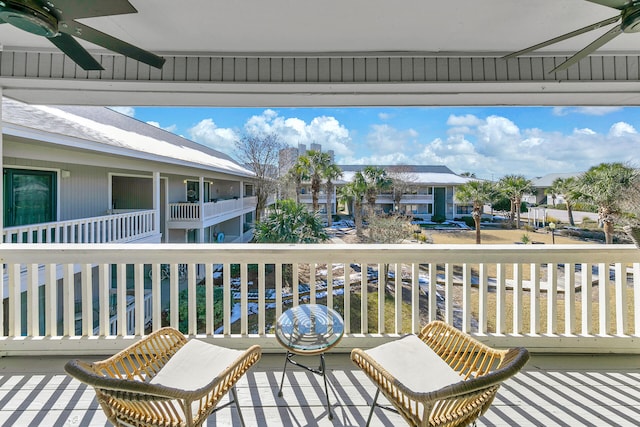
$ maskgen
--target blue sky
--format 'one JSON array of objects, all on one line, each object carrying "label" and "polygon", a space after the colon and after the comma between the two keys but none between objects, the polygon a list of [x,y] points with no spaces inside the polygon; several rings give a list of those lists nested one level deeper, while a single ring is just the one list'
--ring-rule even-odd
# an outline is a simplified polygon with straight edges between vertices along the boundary
[{"label": "blue sky", "polygon": [[113,107],[118,111],[234,156],[234,141],[246,133],[276,132],[287,145],[321,143],[324,150],[334,149],[337,164],[444,164],[457,173],[472,172],[481,178],[496,179],[510,173],[517,173],[532,178],[550,173],[579,172],[600,163],[619,161],[638,166],[640,158],[640,108],[630,107],[418,107],[268,108]]}]

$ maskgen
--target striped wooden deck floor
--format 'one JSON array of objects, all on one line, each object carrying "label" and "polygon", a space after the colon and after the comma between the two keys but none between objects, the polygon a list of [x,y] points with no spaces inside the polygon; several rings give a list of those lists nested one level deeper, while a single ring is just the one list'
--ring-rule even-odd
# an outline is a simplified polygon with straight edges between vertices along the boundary
[{"label": "striped wooden deck floor", "polygon": [[[609,355],[563,356],[533,355],[524,371],[505,383],[488,413],[478,421],[478,426],[640,426],[640,356],[613,356]],[[282,398],[276,397],[284,360],[284,354],[266,354],[259,363],[238,385],[239,400],[248,426],[364,426],[375,389],[370,382],[350,361],[347,354],[328,354],[327,359],[330,382],[330,399],[335,420],[329,421],[325,407],[322,378],[297,368],[288,369]],[[67,357],[5,357],[0,360],[0,426],[104,426],[108,424],[94,397],[93,390],[67,376],[62,369]],[[207,422],[208,426],[239,426],[235,409],[228,407],[211,416]],[[376,410],[372,426],[405,426],[401,417],[388,411]]]}]

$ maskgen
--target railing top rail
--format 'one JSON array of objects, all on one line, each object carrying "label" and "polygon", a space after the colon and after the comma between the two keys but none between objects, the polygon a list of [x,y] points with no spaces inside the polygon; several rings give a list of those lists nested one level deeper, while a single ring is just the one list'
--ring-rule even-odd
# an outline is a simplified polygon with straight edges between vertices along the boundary
[{"label": "railing top rail", "polygon": [[374,263],[518,263],[522,264],[537,263],[607,263],[617,262],[628,263],[640,262],[640,254],[634,245],[518,245],[481,245],[361,244],[227,244],[223,246],[212,244],[82,244],[25,244],[18,245],[0,244],[0,257],[4,263],[23,263],[25,259],[40,263],[68,263],[71,257],[74,263],[94,263],[98,260],[105,263],[159,262],[232,263],[254,262],[271,263],[319,263],[335,262]]},{"label": "railing top rail", "polygon": [[138,210],[104,215],[93,217],[85,217],[81,218],[57,221],[40,223],[22,225],[2,228],[4,232],[8,232],[33,228],[43,228],[89,222],[95,222],[107,219],[115,219],[123,217],[128,217],[155,212],[151,209]]}]

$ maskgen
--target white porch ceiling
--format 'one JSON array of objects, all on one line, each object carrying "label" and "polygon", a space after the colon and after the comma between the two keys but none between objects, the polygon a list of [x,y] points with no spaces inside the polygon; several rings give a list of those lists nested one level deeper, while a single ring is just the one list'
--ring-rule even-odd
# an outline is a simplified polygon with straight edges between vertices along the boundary
[{"label": "white porch ceiling", "polygon": [[562,42],[526,57],[504,61],[500,56],[619,14],[617,10],[583,0],[459,0],[455,2],[423,0],[325,0],[315,2],[296,0],[192,0],[181,2],[162,0],[131,0],[138,14],[86,19],[83,23],[168,58],[162,72],[82,42],[105,67],[105,71],[85,72],[63,57],[48,41],[5,24],[0,26],[1,59],[0,80],[4,95],[28,102],[111,105],[323,106],[338,105],[640,105],[640,34],[623,34],[569,70],[549,76],[548,70],[607,31],[607,27]]}]

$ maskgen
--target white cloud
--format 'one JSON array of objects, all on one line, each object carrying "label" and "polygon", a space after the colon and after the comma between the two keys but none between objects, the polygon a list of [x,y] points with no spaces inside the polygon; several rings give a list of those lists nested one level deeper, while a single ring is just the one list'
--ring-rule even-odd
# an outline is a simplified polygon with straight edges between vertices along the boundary
[{"label": "white cloud", "polygon": [[399,130],[386,124],[377,124],[371,126],[371,130],[366,138],[368,147],[370,151],[383,154],[401,152],[405,150],[408,145],[414,144],[418,134],[415,130],[411,129],[403,130]]},{"label": "white cloud", "polygon": [[[407,145],[402,154],[402,159],[410,159],[405,163],[418,164],[443,164],[457,172],[469,171],[474,172],[480,177],[497,179],[509,173],[516,173],[531,177],[557,172],[579,172],[599,163],[617,161],[631,161],[640,148],[640,134],[628,123],[620,122],[613,125],[608,134],[601,134],[589,128],[575,129],[568,134],[557,131],[551,132],[536,128],[521,128],[511,119],[496,115],[489,116],[483,119],[470,115],[464,116],[451,116],[447,122],[450,126],[445,138],[435,137],[430,141]],[[415,145],[421,147],[412,150]]]},{"label": "white cloud", "polygon": [[340,163],[345,164],[368,165],[385,165],[408,164],[416,164],[415,159],[409,157],[405,154],[397,151],[396,153],[380,154],[375,153],[364,157],[344,157]]},{"label": "white cloud", "polygon": [[245,122],[245,131],[250,134],[276,133],[282,141],[288,145],[296,147],[300,144],[305,144],[308,148],[311,143],[317,143],[322,145],[322,151],[333,150],[337,156],[352,156],[352,151],[351,147],[352,141],[349,130],[335,118],[330,116],[319,116],[314,118],[308,123],[301,119],[293,117],[289,118],[284,117],[274,110],[265,110],[262,114],[253,116]]},{"label": "white cloud", "polygon": [[131,117],[135,117],[135,109],[132,107],[123,107],[113,106],[111,107],[107,107],[112,110],[128,116]]},{"label": "white cloud", "polygon": [[212,119],[208,118],[201,121],[193,127],[187,130],[189,137],[194,141],[226,153],[230,153],[233,149],[238,138],[237,134],[233,129],[225,128],[220,128],[214,123]]},{"label": "white cloud", "polygon": [[584,128],[580,129],[574,129],[573,133],[577,135],[595,135],[596,133],[596,132],[588,128]]},{"label": "white cloud", "polygon": [[447,125],[455,127],[464,126],[464,127],[477,126],[481,125],[483,122],[483,120],[471,114],[469,114],[462,116],[450,115],[447,121]]},{"label": "white cloud", "polygon": [[381,112],[379,113],[378,114],[378,118],[383,121],[385,121],[390,119],[393,117],[392,115],[388,113]]},{"label": "white cloud", "polygon": [[609,133],[610,136],[615,137],[621,137],[627,135],[634,135],[638,133],[633,126],[627,123],[623,122],[617,122],[611,126]]}]

